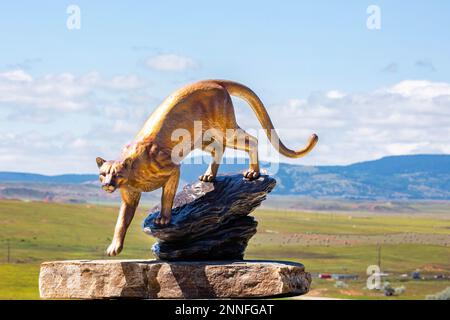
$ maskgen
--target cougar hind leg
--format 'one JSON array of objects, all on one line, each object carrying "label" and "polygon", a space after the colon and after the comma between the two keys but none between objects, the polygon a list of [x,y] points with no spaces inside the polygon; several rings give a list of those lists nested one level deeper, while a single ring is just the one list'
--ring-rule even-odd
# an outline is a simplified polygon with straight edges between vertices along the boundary
[{"label": "cougar hind leg", "polygon": [[204,174],[199,177],[199,180],[205,182],[210,182],[214,181],[214,180],[217,175],[220,164],[222,160],[224,150],[225,146],[221,143],[219,141],[215,141],[206,148],[203,150],[208,151],[211,153],[212,161],[207,169]]},{"label": "cougar hind leg", "polygon": [[226,139],[226,146],[232,148],[239,150],[244,151],[248,153],[250,162],[249,169],[244,173],[244,177],[249,180],[254,180],[260,177],[260,172],[258,156],[258,141],[256,137],[254,137],[243,130],[241,128],[237,127],[233,134]]}]

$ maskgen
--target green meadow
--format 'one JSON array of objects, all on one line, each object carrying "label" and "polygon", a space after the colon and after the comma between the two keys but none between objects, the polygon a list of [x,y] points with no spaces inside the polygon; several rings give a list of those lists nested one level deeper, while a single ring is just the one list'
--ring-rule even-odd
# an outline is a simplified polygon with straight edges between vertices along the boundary
[{"label": "green meadow", "polygon": [[[422,299],[426,296],[443,290],[450,285],[449,281],[432,279],[436,275],[450,276],[450,210],[442,210],[437,214],[429,214],[424,206],[422,214],[372,214],[352,212],[344,213],[322,213],[259,209],[253,213],[259,222],[257,235],[251,240],[246,255],[246,259],[285,260],[302,262],[311,273],[350,273],[359,275],[359,280],[346,281],[346,288],[335,288],[335,280],[321,280],[314,278],[310,296],[318,296],[357,299],[384,299],[382,292],[365,290],[366,268],[377,263],[380,255],[382,271],[389,274],[388,280],[394,286],[405,286],[405,293],[388,299]],[[111,239],[117,213],[117,207],[101,205],[83,205],[2,200],[0,204],[0,299],[38,299],[38,276],[40,263],[49,260],[84,259],[106,259],[104,252]],[[128,233],[124,250],[119,258],[152,259],[150,248],[155,240],[141,231],[141,224],[146,215],[145,208],[140,208]],[[424,280],[399,280],[400,274],[409,273],[419,269]]]}]

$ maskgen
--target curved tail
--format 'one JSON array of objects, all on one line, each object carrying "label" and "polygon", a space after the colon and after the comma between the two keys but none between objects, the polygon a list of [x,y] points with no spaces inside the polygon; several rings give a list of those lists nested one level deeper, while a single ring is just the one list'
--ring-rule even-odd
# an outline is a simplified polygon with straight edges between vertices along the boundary
[{"label": "curved tail", "polygon": [[265,108],[258,96],[249,88],[241,84],[235,82],[223,80],[213,80],[217,83],[225,88],[229,93],[229,94],[243,99],[251,106],[263,128],[266,132],[268,138],[272,145],[283,155],[292,158],[299,158],[304,156],[310,152],[318,142],[318,137],[315,133],[310,137],[306,147],[300,150],[296,151],[287,148],[281,141]]}]

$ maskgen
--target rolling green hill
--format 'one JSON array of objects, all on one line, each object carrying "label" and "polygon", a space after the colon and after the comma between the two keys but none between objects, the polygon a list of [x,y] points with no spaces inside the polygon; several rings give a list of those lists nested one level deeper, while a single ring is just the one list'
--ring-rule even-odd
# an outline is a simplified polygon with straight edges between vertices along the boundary
[{"label": "rolling green hill", "polygon": [[[257,234],[250,242],[246,255],[246,259],[265,259],[297,261],[304,263],[310,272],[319,273],[333,272],[359,274],[360,280],[348,283],[352,291],[346,292],[333,287],[334,282],[314,279],[312,294],[352,298],[382,298],[382,294],[363,290],[366,276],[365,271],[368,266],[377,263],[377,245],[381,244],[383,271],[398,275],[420,269],[424,275],[450,274],[450,219],[448,211],[436,213],[430,216],[422,206],[422,213],[411,216],[392,214],[388,216],[356,213],[311,213],[276,210],[257,210],[254,214],[259,222]],[[117,212],[117,207],[82,204],[65,204],[3,200],[0,205],[0,299],[38,298],[37,283],[40,262],[51,260],[82,259],[105,259],[104,251],[111,239]],[[150,248],[155,240],[141,231],[141,223],[146,215],[145,208],[140,208],[132,224],[127,237],[124,250],[119,258],[129,258],[146,259],[151,258]],[[403,283],[407,288],[406,294],[398,298],[418,299],[439,291],[450,285],[448,281],[428,281]],[[10,248],[8,261],[8,242]]]},{"label": "rolling green hill", "polygon": [[[445,200],[450,200],[450,155],[413,155],[385,157],[379,160],[364,162],[346,166],[304,166],[282,163],[274,165],[266,162],[261,163],[262,168],[277,179],[277,187],[273,192],[278,195],[305,196],[320,198],[363,200],[410,200],[414,199]],[[0,198],[39,199],[61,199],[79,201],[90,201],[97,199],[105,199],[104,195],[99,195],[98,178],[96,174],[88,175],[66,175],[48,176],[26,173],[0,172]],[[191,164],[187,161],[182,167],[181,184],[195,181],[206,169],[208,162],[207,158],[202,164]],[[225,160],[220,169],[220,173],[244,171],[247,167],[246,163],[236,164],[230,164]],[[59,190],[62,184],[68,190],[78,187],[78,195],[71,193],[70,198]]]}]

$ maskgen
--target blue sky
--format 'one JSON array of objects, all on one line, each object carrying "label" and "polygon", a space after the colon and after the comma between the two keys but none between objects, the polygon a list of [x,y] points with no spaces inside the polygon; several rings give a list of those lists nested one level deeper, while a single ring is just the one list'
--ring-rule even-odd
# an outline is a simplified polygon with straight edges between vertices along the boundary
[{"label": "blue sky", "polygon": [[[101,152],[106,157],[115,157],[124,143],[131,140],[145,119],[163,98],[183,84],[206,78],[222,78],[235,80],[254,88],[274,116],[275,125],[286,132],[285,140],[293,149],[302,146],[309,134],[315,131],[320,134],[322,147],[298,164],[341,164],[372,159],[386,155],[406,153],[450,153],[443,135],[447,135],[449,124],[443,117],[449,116],[450,50],[450,1],[344,1],[282,1],[231,1],[223,2],[201,1],[57,1],[18,1],[2,3],[0,13],[0,75],[0,148],[0,170],[53,173],[64,172],[91,172],[95,170],[94,156]],[[68,30],[66,9],[71,3],[81,8],[81,30]],[[381,30],[369,30],[366,25],[368,6],[373,4],[381,8]],[[239,123],[258,129],[257,121],[244,104],[237,103]],[[366,139],[354,140],[351,134],[366,135]],[[389,127],[383,120],[383,112],[386,116]],[[400,128],[404,134],[395,134]]]}]

